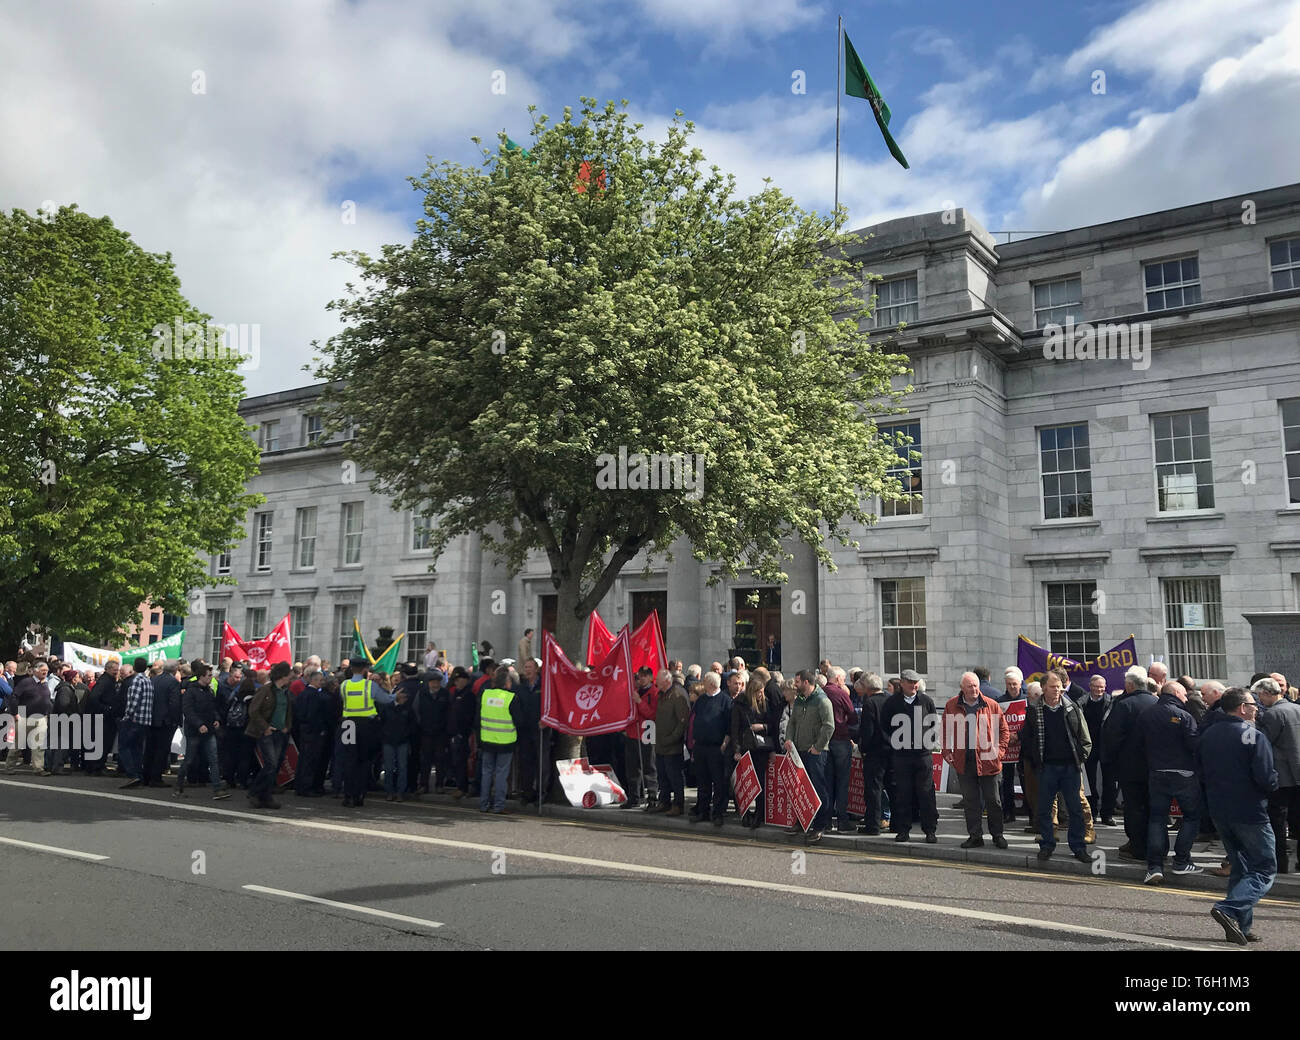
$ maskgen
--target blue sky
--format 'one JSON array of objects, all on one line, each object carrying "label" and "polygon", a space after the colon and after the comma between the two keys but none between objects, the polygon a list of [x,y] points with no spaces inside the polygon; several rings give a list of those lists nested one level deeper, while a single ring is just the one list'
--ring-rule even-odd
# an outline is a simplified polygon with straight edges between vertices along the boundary
[{"label": "blue sky", "polygon": [[[697,144],[751,193],[766,175],[807,209],[829,210],[833,193],[835,24],[837,13],[895,114],[892,127],[913,168],[905,172],[889,157],[864,101],[844,98],[841,194],[853,227],[957,204],[991,230],[1052,231],[1293,182],[1300,170],[1300,0],[1165,0],[1061,6],[1038,3],[872,2],[837,6],[814,0],[621,0],[600,5],[562,0],[324,0],[145,2],[72,1],[58,20],[41,3],[20,1],[0,7],[0,133],[9,146],[0,171],[0,205],[34,210],[48,199],[110,216],[149,249],[173,253],[186,295],[218,321],[260,325],[263,360],[247,381],[254,394],[304,384],[311,342],[336,330],[324,303],[339,295],[350,270],[330,253],[409,239],[419,200],[404,179],[423,170],[426,156],[476,163],[472,134],[526,136],[530,103],[553,115],[582,95],[629,100],[634,116],[656,137],[678,108],[698,124]],[[795,70],[806,74],[806,94],[791,92]],[[356,223],[339,219],[346,201],[356,203]],[[506,74],[505,94],[490,89],[496,71]],[[1095,72],[1105,72],[1105,93],[1094,92]]]}]

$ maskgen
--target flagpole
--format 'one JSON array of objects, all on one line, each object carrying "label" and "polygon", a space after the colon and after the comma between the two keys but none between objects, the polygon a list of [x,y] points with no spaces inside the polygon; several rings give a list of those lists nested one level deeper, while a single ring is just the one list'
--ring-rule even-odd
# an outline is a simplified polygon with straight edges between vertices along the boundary
[{"label": "flagpole", "polygon": [[842,76],[841,71],[842,38],[843,34],[842,21],[842,16],[837,16],[837,55],[835,88],[836,104],[835,174],[834,179],[834,202],[836,226],[838,229],[838,210],[840,150],[840,113],[841,101],[840,97]]}]

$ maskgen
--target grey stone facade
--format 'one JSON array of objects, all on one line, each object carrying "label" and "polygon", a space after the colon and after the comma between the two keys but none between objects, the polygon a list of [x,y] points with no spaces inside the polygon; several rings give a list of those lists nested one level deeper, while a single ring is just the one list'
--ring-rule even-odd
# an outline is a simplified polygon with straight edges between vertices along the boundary
[{"label": "grey stone facade", "polygon": [[[920,421],[922,506],[918,515],[893,516],[857,533],[858,549],[836,548],[834,574],[817,568],[810,551],[798,547],[779,604],[785,672],[826,657],[894,674],[908,662],[886,653],[882,622],[921,622],[885,608],[881,596],[899,594],[899,580],[923,579],[925,668],[933,691],[951,693],[961,670],[981,662],[997,671],[1013,661],[1018,632],[1065,652],[1076,641],[1106,649],[1134,633],[1142,664],[1153,654],[1196,677],[1244,680],[1256,667],[1247,613],[1296,611],[1300,556],[1300,481],[1289,495],[1282,402],[1300,399],[1300,288],[1274,288],[1275,280],[1300,286],[1300,271],[1271,261],[1275,243],[1300,238],[1300,184],[1000,245],[964,210],[919,215],[867,228],[857,255],[864,278],[916,278],[915,319],[878,334],[913,362],[905,420]],[[339,447],[307,446],[304,413],[317,391],[306,388],[246,400],[240,410],[253,424],[279,418],[282,436],[249,489],[266,494],[275,524],[268,571],[256,571],[254,520],[231,562],[240,587],[207,591],[208,610],[222,609],[241,632],[248,606],[266,605],[269,626],[292,605],[312,607],[311,646],[336,660],[335,607],[356,603],[368,638],[380,623],[406,628],[405,602],[429,596],[428,635],[463,661],[471,638],[487,638],[509,657],[525,627],[541,628],[542,596],[553,591],[540,554],[513,580],[479,550],[476,539],[458,539],[429,574],[427,554],[411,548],[411,520],[367,492],[364,472],[345,484]],[[727,652],[741,580],[707,588],[709,572],[681,546],[673,562],[631,563],[599,608],[612,629],[632,620],[634,592],[666,592],[669,655],[706,664]],[[1035,309],[1035,286],[1054,280],[1079,322],[1150,326],[1149,368],[1129,359],[1048,358]],[[1044,428],[1086,423],[1092,516],[1049,518],[1043,489],[1068,486],[1049,469],[1077,456],[1039,450]],[[1208,462],[1214,502],[1202,508],[1160,510],[1155,456],[1166,447]],[[295,509],[317,506],[317,559],[313,570],[293,568]],[[343,565],[342,510],[347,501],[365,501],[361,564]],[[1196,476],[1167,476],[1168,505],[1197,505]],[[186,653],[212,653],[203,617],[189,621]],[[1196,261],[1148,285],[1145,264],[1185,258]],[[1076,597],[1088,592],[1088,610],[1049,613],[1049,597]],[[1172,442],[1193,423],[1204,423],[1209,438]],[[1157,445],[1169,412],[1190,416]],[[1299,429],[1292,431],[1291,472],[1300,479]],[[1072,631],[1055,640],[1048,616]],[[1178,298],[1147,295],[1169,283]]]}]

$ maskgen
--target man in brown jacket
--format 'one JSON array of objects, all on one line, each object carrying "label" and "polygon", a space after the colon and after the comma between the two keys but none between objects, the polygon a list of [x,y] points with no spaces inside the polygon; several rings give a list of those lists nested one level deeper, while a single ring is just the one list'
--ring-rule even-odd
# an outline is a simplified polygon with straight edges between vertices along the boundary
[{"label": "man in brown jacket", "polygon": [[660,695],[655,716],[655,744],[659,799],[648,806],[646,812],[665,812],[672,816],[682,816],[684,809],[684,744],[690,711],[690,706],[686,692],[681,685],[675,683],[669,670],[661,670],[656,677],[655,683]]},{"label": "man in brown jacket", "polygon": [[270,671],[269,681],[258,689],[249,706],[245,734],[254,741],[262,767],[248,787],[247,797],[252,807],[277,809],[281,806],[271,795],[292,727],[292,701],[288,687],[293,678],[292,668],[286,661],[274,665]]},{"label": "man in brown jacket", "polygon": [[1003,814],[999,795],[1002,759],[1006,752],[1010,737],[1001,705],[981,693],[979,677],[972,671],[961,676],[961,693],[947,702],[943,712],[943,758],[958,772],[969,838],[961,848],[983,847],[981,799],[988,812],[990,832],[995,846],[1001,849],[1009,847],[1003,832]]}]

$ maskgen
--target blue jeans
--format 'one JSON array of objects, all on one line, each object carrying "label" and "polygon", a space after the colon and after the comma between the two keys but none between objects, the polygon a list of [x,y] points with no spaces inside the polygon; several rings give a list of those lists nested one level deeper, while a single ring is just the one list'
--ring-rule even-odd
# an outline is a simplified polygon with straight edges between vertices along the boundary
[{"label": "blue jeans", "polygon": [[482,778],[480,790],[480,809],[499,811],[505,807],[513,749],[502,751],[496,750],[489,744],[480,744],[479,757],[482,764]]},{"label": "blue jeans", "polygon": [[848,814],[848,797],[853,745],[850,741],[839,741],[833,740],[829,743],[826,768],[827,772],[826,783],[830,797],[831,805],[828,811],[828,818],[832,815],[842,828],[848,827],[850,821]]},{"label": "blue jeans", "polygon": [[1040,848],[1046,851],[1054,850],[1057,844],[1052,819],[1052,811],[1058,793],[1063,795],[1068,814],[1067,842],[1072,852],[1086,852],[1084,820],[1080,795],[1081,777],[1079,768],[1073,764],[1045,763],[1038,769],[1037,820],[1041,837]]},{"label": "blue jeans", "polygon": [[383,748],[384,783],[387,794],[394,795],[405,792],[410,748],[409,742],[396,745],[384,743]]},{"label": "blue jeans", "polygon": [[821,805],[812,822],[809,831],[824,830],[828,824],[831,815],[830,796],[827,781],[828,762],[830,755],[829,750],[816,755],[807,751],[801,752],[800,759],[821,801]]},{"label": "blue jeans", "polygon": [[118,759],[124,774],[133,779],[142,779],[144,739],[147,727],[135,722],[123,719],[119,725],[118,738]]},{"label": "blue jeans", "polygon": [[248,798],[256,800],[265,800],[270,798],[274,792],[277,776],[287,745],[287,737],[283,732],[268,732],[256,741],[256,747],[262,758],[262,766],[248,787]]},{"label": "blue jeans", "polygon": [[1239,823],[1215,819],[1215,824],[1231,865],[1231,871],[1226,898],[1214,905],[1238,920],[1243,933],[1250,934],[1252,926],[1254,905],[1271,889],[1276,877],[1275,833],[1269,823]]},{"label": "blue jeans", "polygon": [[198,761],[206,763],[210,782],[215,792],[223,785],[218,764],[217,739],[214,732],[210,731],[205,734],[190,732],[185,733],[186,745],[186,754],[184,763],[178,771],[177,788],[183,791],[187,775]]},{"label": "blue jeans", "polygon": [[1195,776],[1187,777],[1169,771],[1154,771],[1149,774],[1149,814],[1147,838],[1147,856],[1148,870],[1161,870],[1168,847],[1167,815],[1171,798],[1177,798],[1183,817],[1174,848],[1174,866],[1181,866],[1191,863],[1191,852],[1199,830],[1201,794],[1199,782]]}]

